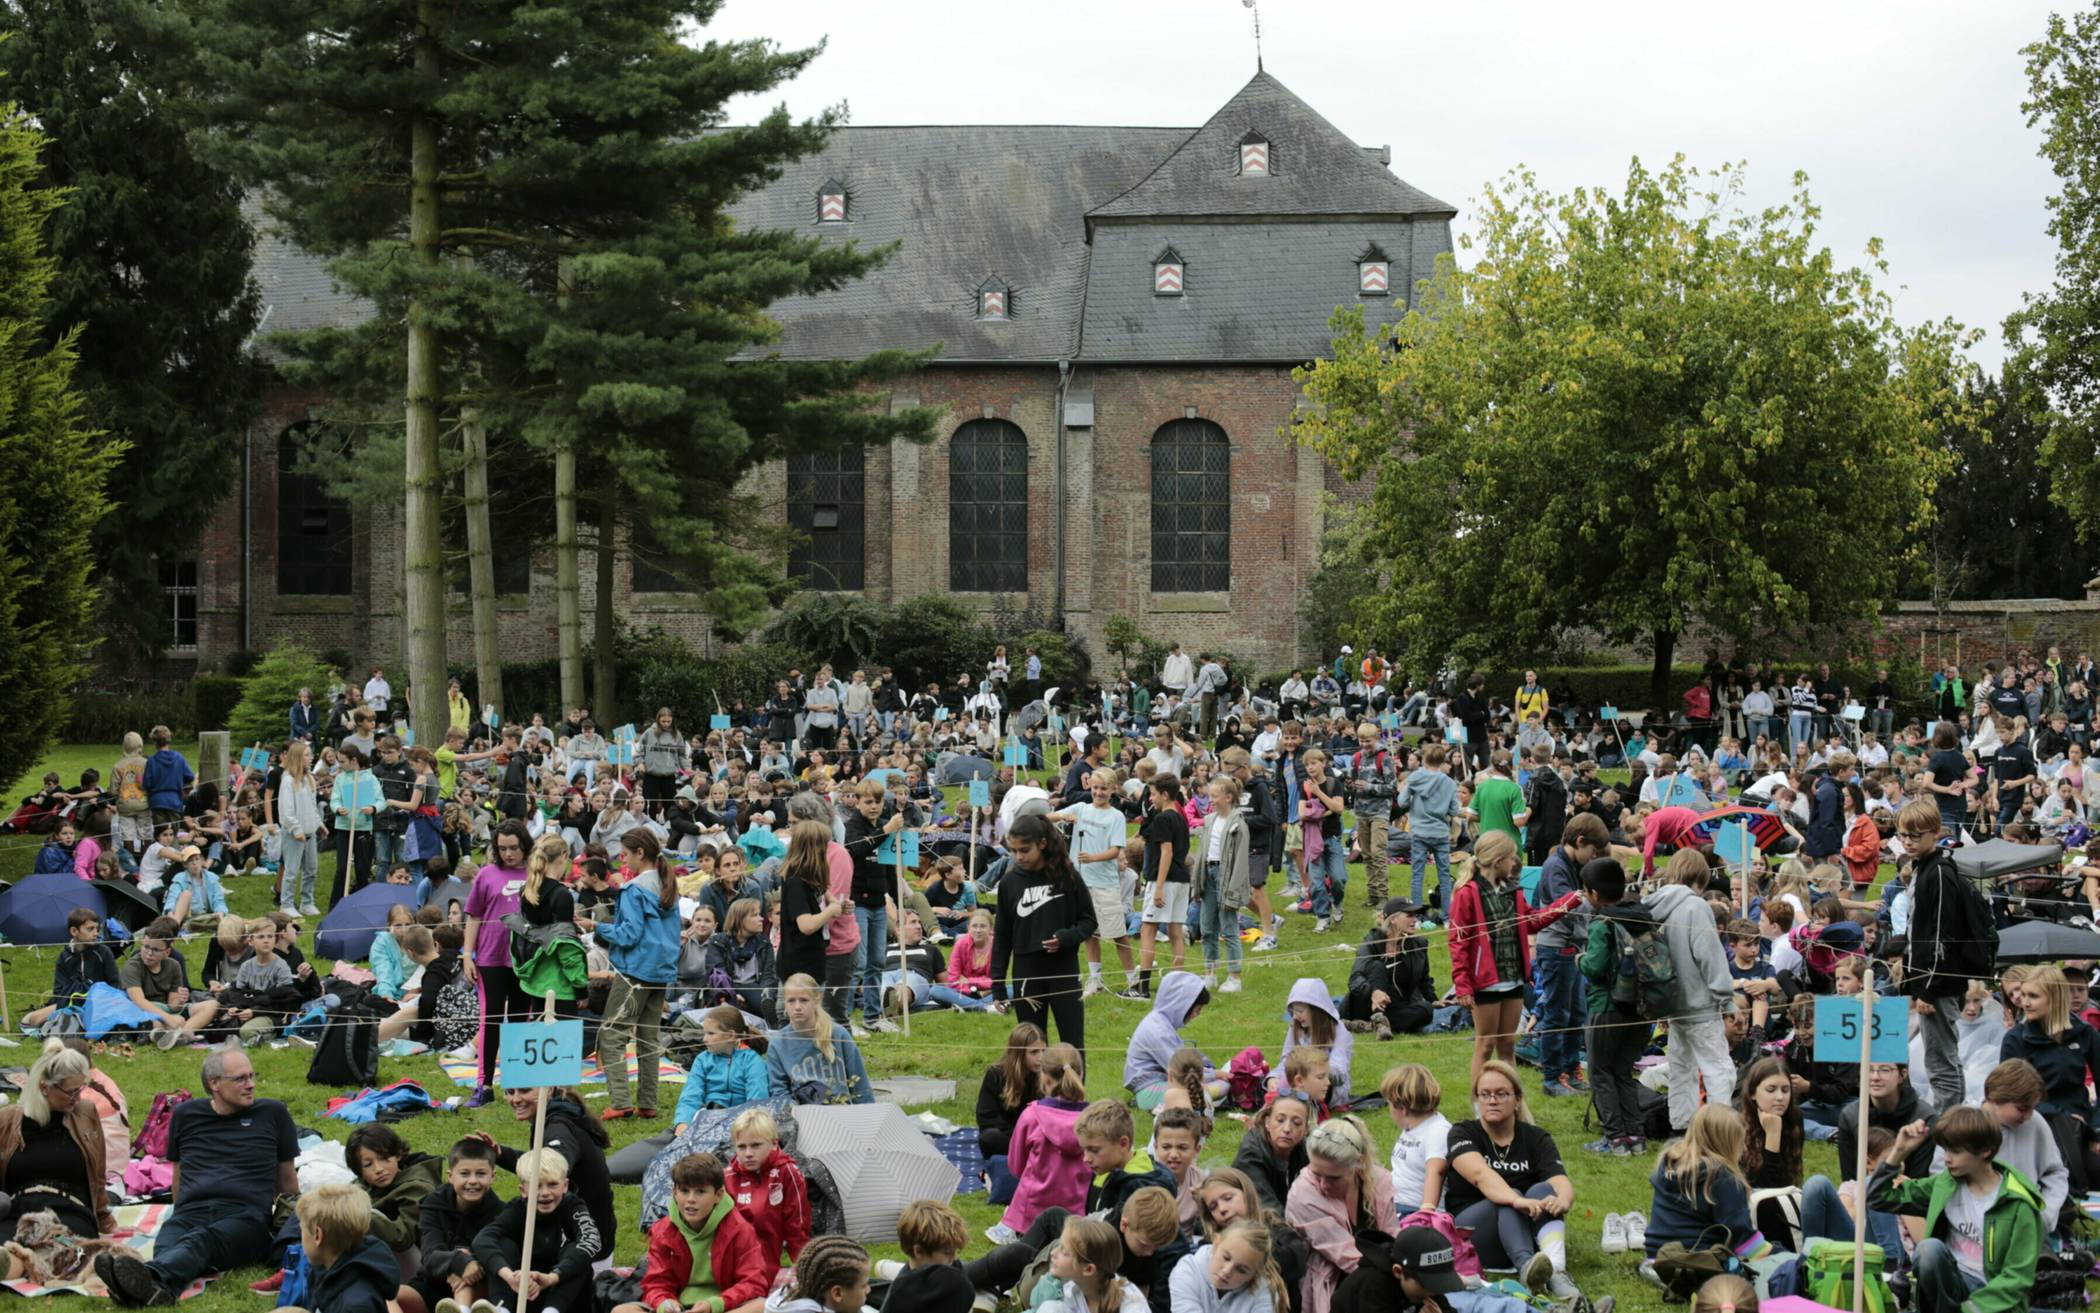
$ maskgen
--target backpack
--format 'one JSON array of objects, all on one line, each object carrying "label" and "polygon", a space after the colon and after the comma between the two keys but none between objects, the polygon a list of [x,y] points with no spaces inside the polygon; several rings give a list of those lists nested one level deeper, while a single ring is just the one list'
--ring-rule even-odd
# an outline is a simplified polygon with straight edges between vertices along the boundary
[{"label": "backpack", "polygon": [[448,1052],[462,1047],[474,1039],[480,1027],[480,1011],[476,988],[461,978],[456,978],[438,991],[431,1020],[433,1027],[431,1048],[440,1053]]},{"label": "backpack", "polygon": [[1263,1104],[1269,1068],[1260,1047],[1251,1046],[1237,1053],[1231,1060],[1227,1069],[1228,1090],[1226,1100],[1228,1106],[1247,1111],[1259,1109]]},{"label": "backpack", "polygon": [[145,1120],[133,1140],[132,1151],[135,1156],[165,1158],[168,1150],[169,1132],[175,1107],[193,1097],[186,1088],[169,1092],[157,1093],[154,1097]]},{"label": "backpack", "polygon": [[1660,921],[1646,920],[1637,934],[1629,930],[1626,920],[1614,917],[1610,919],[1619,953],[1610,995],[1613,1004],[1649,1020],[1666,1018],[1676,1011],[1678,996],[1676,972]]},{"label": "backpack", "polygon": [[[1967,980],[1991,980],[1996,976],[1995,935],[1960,933],[1937,936],[1938,960],[1933,974]],[[1937,866],[1944,863],[1947,869],[1942,887],[1952,894],[1941,910],[1941,923],[1961,927],[1992,927],[1995,923],[1990,905],[1972,881],[1962,875],[1944,849],[1935,854],[1931,864]],[[1913,926],[1915,943],[1920,928]]]},{"label": "backpack", "polygon": [[1808,1252],[1801,1256],[1797,1276],[1798,1292],[1810,1300],[1837,1308],[1852,1308],[1855,1251],[1863,1248],[1865,1253],[1865,1310],[1869,1313],[1896,1313],[1898,1304],[1884,1274],[1885,1252],[1878,1244],[1815,1240],[1808,1245]]},{"label": "backpack", "polygon": [[330,1017],[315,1047],[307,1075],[308,1082],[338,1087],[362,1087],[376,1085],[378,1077],[379,1022],[363,1015],[338,1013]]}]

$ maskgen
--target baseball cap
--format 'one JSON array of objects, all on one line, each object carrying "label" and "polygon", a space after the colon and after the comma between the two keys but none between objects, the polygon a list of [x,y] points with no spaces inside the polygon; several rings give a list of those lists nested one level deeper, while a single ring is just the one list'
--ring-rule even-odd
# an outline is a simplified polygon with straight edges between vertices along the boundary
[{"label": "baseball cap", "polygon": [[1388,917],[1401,913],[1406,913],[1418,916],[1427,910],[1424,904],[1405,897],[1391,897],[1383,903],[1380,910],[1381,917]]},{"label": "baseball cap", "polygon": [[1451,1243],[1431,1228],[1419,1226],[1402,1227],[1399,1235],[1390,1241],[1389,1254],[1393,1263],[1402,1268],[1429,1292],[1436,1295],[1454,1294],[1466,1288],[1455,1269],[1455,1254]]},{"label": "baseball cap", "polygon": [[194,844],[181,849],[178,855],[179,860],[186,861],[192,857],[202,855],[202,850]]}]

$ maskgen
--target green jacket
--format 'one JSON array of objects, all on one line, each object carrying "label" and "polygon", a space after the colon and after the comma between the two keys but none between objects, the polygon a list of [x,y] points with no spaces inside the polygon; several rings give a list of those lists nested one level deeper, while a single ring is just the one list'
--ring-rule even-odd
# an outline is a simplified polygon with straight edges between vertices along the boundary
[{"label": "green jacket", "polygon": [[1611,989],[1616,980],[1619,956],[1613,922],[1604,916],[1592,916],[1588,928],[1586,945],[1578,960],[1578,968],[1587,983],[1587,1015],[1593,1018],[1602,1015],[1609,1010]]},{"label": "green jacket", "polygon": [[[1989,1279],[1963,1303],[1963,1313],[2019,1313],[2028,1307],[2028,1295],[2034,1283],[2043,1229],[2040,1217],[2042,1200],[2034,1185],[2013,1168],[2001,1165],[2002,1182],[1998,1197],[1986,1215],[1982,1258]],[[1965,1187],[1946,1172],[1896,1183],[1903,1164],[1892,1160],[1876,1170],[1869,1182],[1868,1198],[1871,1207],[1903,1215],[1925,1217],[1928,1235],[1939,1239],[1942,1214],[1954,1191]]]},{"label": "green jacket", "polygon": [[395,1178],[387,1187],[377,1190],[366,1187],[371,1196],[371,1215],[369,1234],[380,1239],[397,1252],[416,1248],[420,1241],[420,1209],[424,1200],[443,1183],[446,1168],[443,1160],[426,1154],[412,1153],[400,1162]]}]

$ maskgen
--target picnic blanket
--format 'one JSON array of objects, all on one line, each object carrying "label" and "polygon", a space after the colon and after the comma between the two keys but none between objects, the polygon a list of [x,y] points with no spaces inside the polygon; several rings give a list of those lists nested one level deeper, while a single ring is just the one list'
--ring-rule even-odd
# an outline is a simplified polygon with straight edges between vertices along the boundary
[{"label": "picnic blanket", "polygon": [[[475,1059],[444,1056],[439,1059],[440,1069],[458,1085],[472,1088],[478,1081],[478,1069]],[[687,1068],[681,1067],[667,1060],[660,1060],[659,1082],[683,1084],[687,1078]],[[595,1058],[585,1064],[579,1085],[603,1084],[605,1080],[603,1063]],[[629,1082],[636,1080],[638,1068],[635,1056],[630,1052],[626,1058]],[[496,1080],[501,1084],[500,1063]]]},{"label": "picnic blanket", "polygon": [[[117,1227],[108,1238],[121,1243],[143,1260],[153,1257],[155,1237],[173,1211],[173,1204],[123,1205],[112,1210]],[[90,1267],[84,1268],[79,1283],[41,1285],[26,1279],[1,1282],[6,1288],[25,1296],[64,1294],[84,1296],[99,1300],[109,1299],[109,1292]],[[211,1278],[199,1278],[181,1292],[180,1298],[186,1300],[202,1292]]]},{"label": "picnic blanket", "polygon": [[965,1127],[943,1136],[929,1137],[943,1157],[956,1166],[960,1173],[960,1181],[956,1188],[956,1194],[987,1192],[984,1176],[986,1170],[975,1127]]}]

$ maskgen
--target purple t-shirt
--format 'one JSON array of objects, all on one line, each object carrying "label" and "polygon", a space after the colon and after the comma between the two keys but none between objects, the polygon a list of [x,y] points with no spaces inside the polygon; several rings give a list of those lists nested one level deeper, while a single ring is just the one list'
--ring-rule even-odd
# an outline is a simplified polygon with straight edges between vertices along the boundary
[{"label": "purple t-shirt", "polygon": [[474,961],[477,966],[511,967],[510,934],[500,924],[502,917],[520,911],[520,897],[528,877],[527,871],[489,864],[481,867],[471,886],[464,910],[467,917],[477,921],[498,923],[481,929],[474,951]]}]

